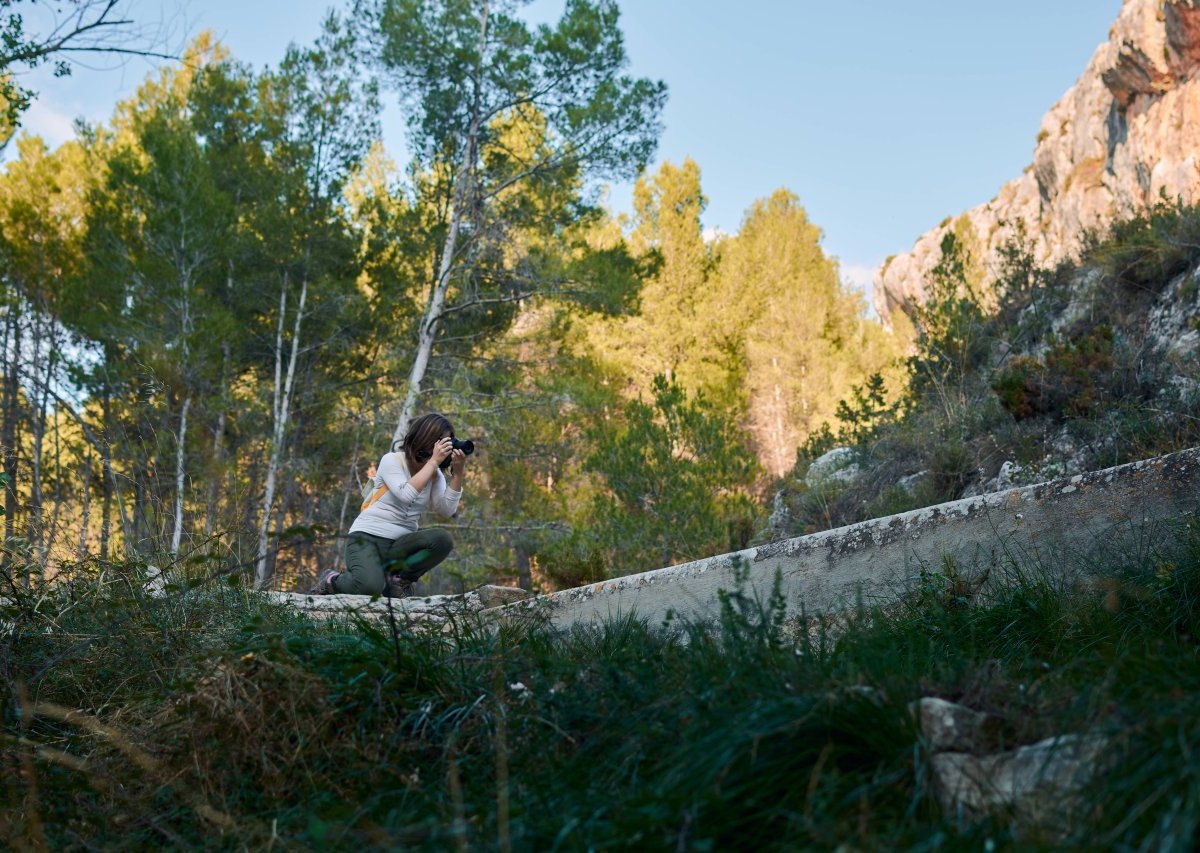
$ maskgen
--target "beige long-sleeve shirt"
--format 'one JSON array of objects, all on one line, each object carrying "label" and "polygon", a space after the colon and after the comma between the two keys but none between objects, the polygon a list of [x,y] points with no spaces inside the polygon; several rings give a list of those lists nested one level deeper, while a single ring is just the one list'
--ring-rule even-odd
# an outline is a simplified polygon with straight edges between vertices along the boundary
[{"label": "beige long-sleeve shirt", "polygon": [[420,515],[428,509],[448,517],[455,514],[462,492],[450,489],[440,468],[429,484],[419,492],[409,484],[410,475],[402,453],[388,453],[379,461],[377,476],[388,488],[381,497],[360,513],[350,528],[349,533],[362,532],[382,537],[394,539],[417,530]]}]

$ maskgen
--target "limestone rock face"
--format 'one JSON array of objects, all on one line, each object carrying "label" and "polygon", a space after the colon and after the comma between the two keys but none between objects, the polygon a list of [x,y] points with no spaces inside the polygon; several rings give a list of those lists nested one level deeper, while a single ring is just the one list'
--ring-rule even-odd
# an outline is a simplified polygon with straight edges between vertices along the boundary
[{"label": "limestone rock face", "polygon": [[[1105,228],[1116,217],[1129,214],[1165,197],[1188,204],[1200,203],[1200,0],[1126,0],[1107,42],[1097,48],[1082,76],[1043,117],[1031,166],[1021,176],[1003,186],[995,198],[964,213],[978,239],[986,275],[995,276],[999,249],[1022,227],[1038,261],[1049,265],[1076,254],[1085,230]],[[949,222],[921,236],[909,252],[890,259],[875,275],[874,303],[881,316],[924,299],[924,277],[940,258],[942,240],[954,224]]]}]

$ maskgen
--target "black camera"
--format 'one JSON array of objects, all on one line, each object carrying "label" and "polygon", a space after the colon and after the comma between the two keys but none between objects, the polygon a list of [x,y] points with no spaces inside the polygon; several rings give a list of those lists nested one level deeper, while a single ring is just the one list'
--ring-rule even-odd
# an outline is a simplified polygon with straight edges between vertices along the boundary
[{"label": "black camera", "polygon": [[[474,451],[474,443],[471,439],[461,440],[451,436],[450,440],[453,449],[460,450],[466,455],[471,455]],[[445,460],[441,463],[439,467],[444,470],[448,468],[452,460],[452,456],[447,456]]]},{"label": "black camera", "polygon": [[[461,450],[465,455],[469,455],[473,454],[475,447],[474,443],[471,439],[460,440],[454,437],[450,437],[452,449]],[[432,452],[428,450],[422,450],[415,453],[417,460],[424,462],[428,460],[432,457]],[[451,461],[451,457],[447,456],[439,466],[443,468],[448,467]]]}]

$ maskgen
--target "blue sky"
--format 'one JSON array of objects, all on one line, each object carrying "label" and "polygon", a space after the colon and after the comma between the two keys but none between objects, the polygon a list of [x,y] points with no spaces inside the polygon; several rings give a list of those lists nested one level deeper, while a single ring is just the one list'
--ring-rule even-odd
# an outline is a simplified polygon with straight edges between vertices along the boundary
[{"label": "blue sky", "polygon": [[[632,73],[664,80],[670,92],[658,159],[698,161],[709,200],[705,226],[735,232],[748,205],[783,185],[797,193],[813,221],[824,229],[826,250],[840,259],[845,276],[861,284],[887,255],[906,250],[920,234],[944,218],[986,200],[1030,162],[1040,117],[1077,78],[1119,12],[1122,0],[1005,0],[996,4],[958,0],[790,0],[620,0]],[[174,49],[201,29],[212,28],[237,57],[256,66],[277,63],[288,43],[313,40],[330,0],[129,0],[131,15]],[[117,100],[129,96],[152,67],[143,60],[93,62],[62,80],[39,71],[28,79],[41,94],[25,124],[55,145],[70,136],[72,118],[106,119]],[[384,142],[393,153],[403,151],[403,124],[393,106],[384,115]],[[551,20],[562,7],[562,0],[534,0],[527,12],[535,20]],[[614,186],[609,200],[615,210],[628,210],[631,186]]]}]

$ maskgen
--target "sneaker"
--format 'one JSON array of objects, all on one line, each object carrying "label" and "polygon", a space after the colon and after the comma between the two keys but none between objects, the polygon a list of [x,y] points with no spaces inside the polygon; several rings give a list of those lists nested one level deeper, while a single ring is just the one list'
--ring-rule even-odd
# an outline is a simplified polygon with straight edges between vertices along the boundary
[{"label": "sneaker", "polygon": [[402,576],[393,574],[389,576],[386,586],[385,594],[391,598],[406,598],[414,595],[414,591],[413,582],[405,579]]},{"label": "sneaker", "polygon": [[309,594],[318,595],[327,595],[336,594],[333,585],[333,581],[341,574],[337,571],[332,569],[328,569],[319,574],[317,583],[309,590]]}]

